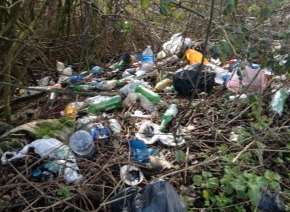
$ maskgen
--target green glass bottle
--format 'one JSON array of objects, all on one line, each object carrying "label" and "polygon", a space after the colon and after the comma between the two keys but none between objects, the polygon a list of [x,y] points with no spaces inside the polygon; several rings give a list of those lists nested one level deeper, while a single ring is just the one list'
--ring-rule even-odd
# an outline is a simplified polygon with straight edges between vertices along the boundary
[{"label": "green glass bottle", "polygon": [[135,92],[138,93],[142,94],[144,96],[150,101],[155,104],[158,104],[160,101],[160,96],[156,93],[145,87],[141,85],[139,85],[135,88]]},{"label": "green glass bottle", "polygon": [[105,99],[99,102],[95,103],[91,103],[88,108],[88,111],[91,113],[96,113],[94,114],[101,112],[112,110],[118,108],[122,106],[122,100],[121,96],[117,95],[110,98],[106,99]]}]

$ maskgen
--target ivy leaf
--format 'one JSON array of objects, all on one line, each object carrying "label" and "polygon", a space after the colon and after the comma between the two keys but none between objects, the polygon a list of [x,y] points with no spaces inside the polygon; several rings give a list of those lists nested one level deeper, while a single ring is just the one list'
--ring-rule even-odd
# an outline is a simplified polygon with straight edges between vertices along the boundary
[{"label": "ivy leaf", "polygon": [[140,0],[141,6],[141,8],[145,10],[146,9],[149,7],[150,1],[151,0]]}]

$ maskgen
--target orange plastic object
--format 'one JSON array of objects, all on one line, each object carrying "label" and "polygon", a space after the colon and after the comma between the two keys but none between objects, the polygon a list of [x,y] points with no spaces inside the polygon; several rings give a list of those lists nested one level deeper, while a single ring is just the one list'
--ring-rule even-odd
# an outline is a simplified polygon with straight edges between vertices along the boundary
[{"label": "orange plastic object", "polygon": [[[200,64],[202,62],[202,58],[203,56],[201,52],[200,54],[200,52],[193,49],[189,49],[185,52],[185,56],[187,60],[189,63],[189,64],[193,65],[191,64]],[[204,62],[204,64],[208,64],[209,63],[207,59],[205,57]]]},{"label": "orange plastic object", "polygon": [[77,114],[78,111],[76,106],[74,105],[76,104],[71,103],[67,105],[64,110],[64,115],[67,117],[74,119],[76,118]]}]

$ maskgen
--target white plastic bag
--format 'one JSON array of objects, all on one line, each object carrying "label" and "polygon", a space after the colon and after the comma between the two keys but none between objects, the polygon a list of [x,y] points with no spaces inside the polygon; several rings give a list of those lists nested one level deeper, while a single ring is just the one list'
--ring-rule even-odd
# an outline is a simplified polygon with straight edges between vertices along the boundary
[{"label": "white plastic bag", "polygon": [[[36,140],[29,144],[23,147],[23,149],[18,152],[6,152],[2,155],[1,160],[2,164],[4,165],[17,159],[25,158],[30,149],[33,148],[35,153],[39,155],[42,158],[47,157],[59,167],[59,172],[64,172],[64,178],[67,183],[71,183],[76,182],[82,179],[82,175],[79,174],[79,169],[77,165],[76,160],[74,156],[67,145],[65,145],[57,139],[51,138],[46,139],[40,139]],[[13,157],[7,157],[13,154]]]}]

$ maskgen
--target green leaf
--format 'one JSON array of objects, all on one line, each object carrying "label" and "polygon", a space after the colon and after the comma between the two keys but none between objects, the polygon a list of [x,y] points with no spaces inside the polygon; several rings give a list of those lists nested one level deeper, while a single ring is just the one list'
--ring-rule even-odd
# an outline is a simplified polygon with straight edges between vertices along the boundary
[{"label": "green leaf", "polygon": [[240,176],[234,179],[233,180],[231,183],[232,187],[238,192],[244,192],[246,189],[245,178],[244,180],[243,176],[240,175]]},{"label": "green leaf", "polygon": [[264,172],[264,177],[271,182],[271,181],[275,181],[279,182],[281,178],[279,174],[276,173],[269,170],[266,170],[265,174]]},{"label": "green leaf", "polygon": [[214,177],[211,178],[210,177],[207,181],[206,185],[208,189],[215,189],[219,187],[219,182],[218,178]]},{"label": "green leaf", "polygon": [[228,198],[223,194],[220,194],[215,196],[216,200],[217,206],[222,207],[226,206],[231,203],[232,203],[232,199]]},{"label": "green leaf", "polygon": [[57,192],[57,196],[65,198],[67,198],[71,196],[72,196],[72,195],[68,187],[67,186],[63,186],[63,187],[58,189]]},{"label": "green leaf", "polygon": [[177,162],[185,161],[186,157],[185,153],[181,150],[177,150],[175,153],[175,157]]},{"label": "green leaf", "polygon": [[207,179],[208,178],[212,177],[212,173],[211,172],[203,171],[202,172],[202,176]]},{"label": "green leaf", "polygon": [[257,205],[259,200],[260,200],[261,196],[261,190],[263,187],[267,187],[267,183],[265,179],[265,178],[259,176],[253,175],[249,178],[248,185],[248,196],[253,204],[256,205]]},{"label": "green leaf", "polygon": [[236,10],[238,2],[238,0],[227,0],[226,3],[225,9],[224,10],[224,14],[227,15],[231,14],[232,13]]},{"label": "green leaf", "polygon": [[203,179],[201,175],[194,175],[193,178],[193,184],[197,186],[201,186]]},{"label": "green leaf", "polygon": [[176,2],[176,0],[160,0],[160,13],[163,15],[169,15],[170,5],[170,4],[174,2],[175,4]]},{"label": "green leaf", "polygon": [[202,195],[205,200],[208,200],[209,198],[209,194],[208,190],[203,190]]},{"label": "green leaf", "polygon": [[141,6],[143,10],[144,8],[144,10],[148,8],[150,3],[150,0],[140,0]]}]

